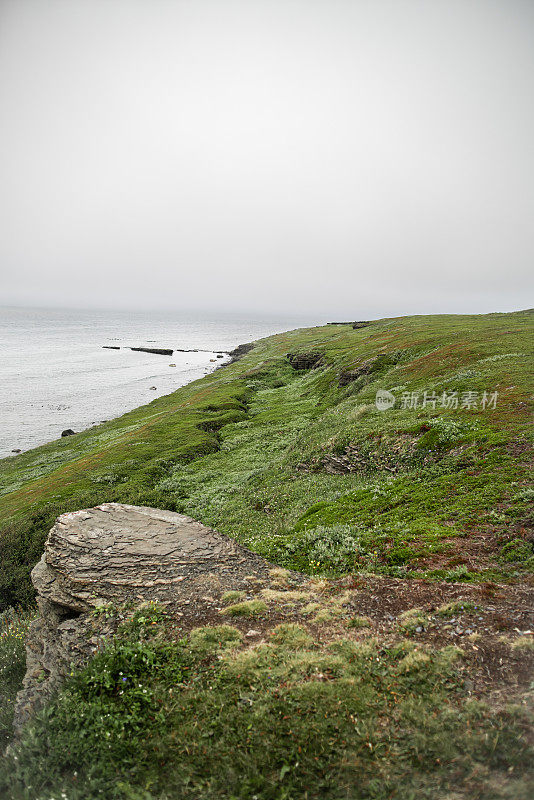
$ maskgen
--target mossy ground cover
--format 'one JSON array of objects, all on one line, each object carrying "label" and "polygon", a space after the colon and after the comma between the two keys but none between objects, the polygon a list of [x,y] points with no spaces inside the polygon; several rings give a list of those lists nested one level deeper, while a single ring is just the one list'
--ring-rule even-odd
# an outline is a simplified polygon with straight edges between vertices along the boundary
[{"label": "mossy ground cover", "polygon": [[359,629],[337,637],[319,636],[302,624],[291,622],[275,625],[263,639],[252,646],[239,628],[226,624],[197,628],[187,634],[168,628],[163,614],[156,608],[138,611],[131,621],[122,624],[113,643],[72,678],[55,699],[28,728],[0,770],[2,795],[17,800],[65,797],[70,800],[103,797],[113,800],[147,800],[168,798],[288,800],[292,798],[432,798],[520,798],[529,796],[529,714],[523,706],[511,703],[496,709],[468,696],[462,650],[454,646],[434,648],[397,635],[381,641]]},{"label": "mossy ground cover", "polygon": [[25,671],[25,642],[28,629],[31,621],[35,616],[35,611],[16,611],[11,608],[0,614],[0,751],[4,750],[12,736],[12,725],[16,693],[20,689]]},{"label": "mossy ground cover", "polygon": [[[518,585],[507,587],[507,595],[483,585],[416,583],[372,575],[341,579],[304,578],[276,567],[262,580],[251,580],[248,590],[225,590],[201,627],[194,609],[189,620],[183,606],[98,606],[90,619],[90,630],[107,629],[109,644],[82,670],[71,674],[71,680],[26,729],[0,765],[0,795],[10,800],[91,799],[247,798],[286,800],[294,798],[452,798],[527,798],[531,789],[529,731],[533,718],[525,686],[531,677],[534,655],[531,636],[516,631],[528,626],[528,588]],[[30,616],[7,613],[0,643],[3,743],[10,740],[9,719],[24,667],[23,640]]]},{"label": "mossy ground cover", "polygon": [[[2,563],[0,602],[6,606],[32,602],[29,570],[39,557],[47,531],[59,513],[108,501],[150,505],[184,512],[232,536],[277,563],[314,573],[334,574],[362,571],[450,580],[522,580],[532,569],[532,490],[527,470],[531,462],[530,414],[533,313],[521,312],[480,316],[404,317],[377,321],[362,329],[336,325],[293,331],[261,340],[239,361],[111,422],[0,462],[0,556]],[[453,409],[420,405],[424,392],[437,397],[464,392],[477,392],[477,407]],[[295,371],[285,357],[286,353],[321,352],[322,362],[315,370]],[[398,399],[393,409],[378,411],[374,402],[377,389],[391,390]],[[329,472],[328,458],[344,458],[349,471]],[[499,392],[495,408],[481,408],[483,393]],[[418,408],[403,408],[403,397],[419,394]],[[363,372],[347,383],[339,378],[362,367]]]}]

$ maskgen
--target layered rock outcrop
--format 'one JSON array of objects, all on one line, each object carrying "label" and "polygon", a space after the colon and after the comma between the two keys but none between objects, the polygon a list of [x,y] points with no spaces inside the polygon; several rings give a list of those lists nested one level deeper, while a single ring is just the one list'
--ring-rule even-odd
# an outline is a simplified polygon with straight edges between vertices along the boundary
[{"label": "layered rock outcrop", "polygon": [[309,352],[307,353],[287,353],[286,358],[295,370],[309,370],[323,365],[323,354],[318,352]]},{"label": "layered rock outcrop", "polygon": [[376,359],[369,359],[362,362],[355,368],[349,371],[341,373],[339,377],[338,384],[341,387],[346,386],[364,375],[370,374],[373,370]]},{"label": "layered rock outcrop", "polygon": [[267,578],[270,564],[227,537],[185,516],[170,511],[111,503],[59,516],[49,534],[43,556],[32,572],[32,579],[37,591],[40,617],[32,623],[27,643],[27,669],[23,688],[17,698],[15,725],[18,730],[59,686],[74,666],[81,666],[114,632],[113,625],[100,610],[110,605],[136,607],[152,601],[165,605],[177,619],[187,619],[191,625],[201,624],[218,613],[220,594],[229,589],[250,589],[251,582]]}]

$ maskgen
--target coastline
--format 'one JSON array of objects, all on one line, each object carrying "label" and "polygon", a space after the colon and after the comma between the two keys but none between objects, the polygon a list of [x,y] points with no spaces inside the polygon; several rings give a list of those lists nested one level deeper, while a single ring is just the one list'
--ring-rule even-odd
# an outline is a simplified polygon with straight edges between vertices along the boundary
[{"label": "coastline", "polygon": [[[254,341],[241,344],[231,351],[218,349],[212,351],[199,349],[191,350],[181,350],[177,348],[174,352],[200,352],[209,355],[217,355],[224,353],[226,360],[209,358],[209,362],[215,362],[210,369],[210,363],[201,367],[204,371],[202,375],[199,375],[179,384],[168,393],[160,394],[153,398],[164,397],[198,380],[235,363],[254,348]],[[59,437],[46,442],[41,442],[25,450],[19,450],[0,456],[0,462],[6,459],[12,458],[43,446],[51,444],[69,436],[85,433],[107,423],[115,421],[125,414],[142,408],[146,403],[132,408],[128,408],[109,419],[99,421],[77,431],[65,432]],[[104,346],[104,349],[120,349],[118,348]],[[137,348],[129,348],[135,350]]]},{"label": "coastline", "polygon": [[[303,325],[302,321],[291,318],[253,318],[230,314],[215,316],[160,312],[129,314],[99,311],[76,312],[56,309],[3,309],[0,314],[0,340],[2,344],[2,358],[0,362],[0,456],[11,457],[15,448],[24,452],[60,437],[63,429],[86,430],[102,420],[110,420],[171,392],[209,372],[218,365],[218,354],[230,354],[241,342],[248,342]],[[173,351],[173,355],[156,355],[144,350]],[[232,357],[225,355],[225,364]]]},{"label": "coastline", "polygon": [[[104,424],[115,421],[122,416],[146,405],[159,397],[164,397],[228,364],[229,359],[217,364],[216,356],[223,350],[196,350],[180,352],[191,352],[200,353],[206,358],[193,368],[187,369],[184,364],[181,369],[175,364],[171,367],[172,377],[177,379],[173,386],[166,385],[164,390],[158,390],[157,386],[151,385],[155,382],[161,383],[162,373],[145,378],[143,382],[150,385],[145,387],[147,392],[146,401],[133,405],[126,403],[121,407],[116,407],[113,414],[106,414],[106,419],[95,420],[87,424],[87,416],[96,416],[96,414],[81,413],[75,409],[63,421],[59,420],[54,424],[59,434],[54,437],[44,440],[37,440],[32,433],[26,436],[34,441],[26,447],[21,447],[20,443],[15,443],[8,453],[4,447],[0,453],[0,461],[6,458],[13,458],[42,446],[51,444],[67,436],[75,435],[93,430]],[[58,397],[58,411],[62,403]],[[70,429],[73,433],[67,433]]]}]

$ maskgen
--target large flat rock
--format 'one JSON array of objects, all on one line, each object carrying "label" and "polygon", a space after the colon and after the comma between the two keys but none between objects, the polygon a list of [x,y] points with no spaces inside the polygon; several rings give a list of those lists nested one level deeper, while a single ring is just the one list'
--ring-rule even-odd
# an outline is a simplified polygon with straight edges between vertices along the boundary
[{"label": "large flat rock", "polygon": [[151,508],[108,503],[59,516],[47,539],[43,556],[32,572],[32,579],[37,591],[40,616],[31,626],[27,641],[27,669],[23,688],[17,698],[15,725],[18,730],[51,695],[74,666],[80,666],[115,633],[106,615],[93,613],[101,606],[136,608],[148,602],[162,603],[180,624],[198,625],[214,619],[220,609],[220,594],[229,589],[249,589],[267,579],[272,565],[225,536],[184,515]]},{"label": "large flat rock", "polygon": [[229,538],[188,517],[173,512],[114,503],[108,503],[97,507],[65,514],[58,518],[47,539],[43,556],[32,572],[32,580],[40,597],[73,611],[83,612],[96,606],[112,602],[133,600],[156,600],[178,604],[186,595],[188,600],[209,587],[234,588],[252,573],[266,573],[270,565]]}]

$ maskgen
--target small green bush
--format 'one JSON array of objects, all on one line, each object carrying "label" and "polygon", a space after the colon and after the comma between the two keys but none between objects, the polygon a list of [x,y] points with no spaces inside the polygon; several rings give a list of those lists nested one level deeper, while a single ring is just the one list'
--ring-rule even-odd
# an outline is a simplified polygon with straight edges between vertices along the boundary
[{"label": "small green bush", "polygon": [[203,654],[213,653],[219,650],[236,647],[241,642],[243,637],[241,632],[237,629],[233,627],[225,625],[208,626],[197,628],[191,631],[189,638],[189,644],[193,651]]},{"label": "small green bush", "polygon": [[369,627],[371,625],[371,621],[368,617],[362,616],[357,616],[350,618],[347,622],[347,627],[356,629],[361,628]]},{"label": "small green bush", "polygon": [[244,598],[246,593],[240,590],[229,590],[223,594],[221,598],[221,602],[226,603],[235,603],[240,600]]},{"label": "small green bush", "polygon": [[401,613],[398,618],[398,626],[403,632],[411,634],[415,633],[417,628],[425,629],[428,628],[430,620],[427,614],[422,609],[414,608]]},{"label": "small green bush", "polygon": [[240,616],[251,617],[259,615],[263,613],[267,610],[267,604],[260,600],[255,599],[231,605],[220,611],[220,613],[229,616]]},{"label": "small green bush", "polygon": [[276,626],[271,632],[271,641],[276,645],[297,650],[302,648],[309,647],[312,643],[312,639],[305,628],[300,625],[292,623],[286,623]]},{"label": "small green bush", "polygon": [[17,692],[21,689],[26,667],[25,641],[28,629],[36,614],[33,610],[26,611],[10,608],[0,614],[0,751],[3,751],[9,742],[12,734],[12,723],[15,700]]},{"label": "small green bush", "polygon": [[386,557],[389,564],[394,565],[402,565],[407,563],[414,557],[414,553],[411,548],[404,546],[396,547],[389,550]]},{"label": "small green bush", "polygon": [[473,613],[477,608],[471,601],[455,601],[443,605],[436,610],[435,614],[440,617],[451,618],[465,613],[468,614]]},{"label": "small green bush", "polygon": [[448,448],[454,443],[465,440],[470,437],[477,428],[476,423],[462,419],[453,419],[450,417],[439,417],[431,419],[428,424],[431,428],[421,436],[418,442],[418,447],[427,450]]},{"label": "small green bush", "polygon": [[534,552],[532,544],[522,539],[517,539],[517,538],[502,546],[500,553],[500,558],[505,562],[526,562],[533,558]]}]

